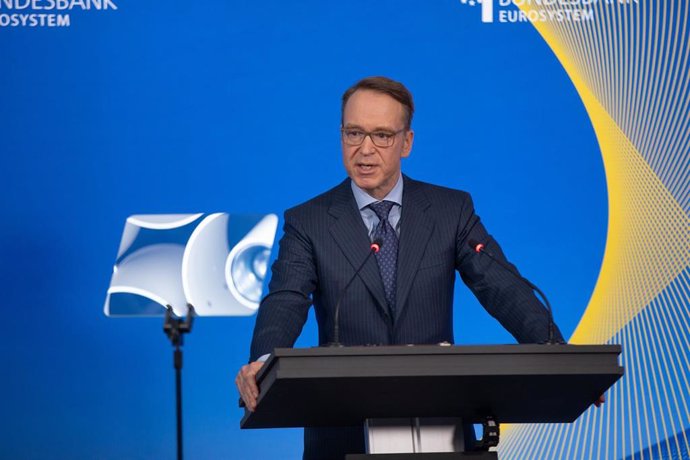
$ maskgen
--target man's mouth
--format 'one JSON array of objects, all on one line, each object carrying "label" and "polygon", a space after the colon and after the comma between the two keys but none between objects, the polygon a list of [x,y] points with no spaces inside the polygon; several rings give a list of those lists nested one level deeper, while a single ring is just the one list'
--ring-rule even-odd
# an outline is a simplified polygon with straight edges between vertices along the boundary
[{"label": "man's mouth", "polygon": [[362,171],[366,172],[371,171],[374,169],[375,165],[373,164],[358,163],[358,165],[357,165]]}]

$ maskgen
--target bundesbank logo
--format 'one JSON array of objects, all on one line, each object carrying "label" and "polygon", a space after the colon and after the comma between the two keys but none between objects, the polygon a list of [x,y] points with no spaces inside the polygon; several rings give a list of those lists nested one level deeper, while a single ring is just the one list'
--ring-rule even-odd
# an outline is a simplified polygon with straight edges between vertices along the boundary
[{"label": "bundesbank logo", "polygon": [[114,0],[0,0],[0,28],[15,27],[70,27],[72,23],[71,12],[82,11],[90,11],[117,10],[118,8]]},{"label": "bundesbank logo", "polygon": [[493,22],[493,0],[460,0],[461,3],[466,4],[472,6],[481,5],[481,16],[482,22],[488,23],[489,22]]},{"label": "bundesbank logo", "polygon": [[637,4],[640,0],[460,0],[461,4],[481,7],[481,19],[483,23],[490,23],[497,22],[502,23],[533,22],[573,22],[590,21],[594,19],[594,7],[598,5],[606,5]]}]

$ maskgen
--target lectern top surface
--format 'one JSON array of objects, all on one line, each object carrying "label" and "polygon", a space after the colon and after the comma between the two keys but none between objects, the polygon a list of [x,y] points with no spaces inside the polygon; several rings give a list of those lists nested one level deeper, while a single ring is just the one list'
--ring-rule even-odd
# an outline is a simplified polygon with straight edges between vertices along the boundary
[{"label": "lectern top surface", "polygon": [[240,426],[244,428],[357,425],[369,418],[460,417],[469,421],[478,421],[489,415],[502,423],[560,423],[573,421],[622,376],[624,371],[617,361],[622,348],[618,345],[490,345],[486,346],[396,346],[293,349],[276,349],[257,377],[260,388],[259,402],[255,413],[246,412]]},{"label": "lectern top surface", "polygon": [[503,344],[499,345],[406,345],[330,347],[295,348],[275,348],[273,355],[289,357],[310,356],[353,356],[366,355],[370,356],[381,355],[414,355],[437,354],[518,354],[522,355],[526,353],[535,354],[559,354],[564,353],[589,354],[611,353],[620,354],[621,350],[621,345],[581,345],[555,344]]}]

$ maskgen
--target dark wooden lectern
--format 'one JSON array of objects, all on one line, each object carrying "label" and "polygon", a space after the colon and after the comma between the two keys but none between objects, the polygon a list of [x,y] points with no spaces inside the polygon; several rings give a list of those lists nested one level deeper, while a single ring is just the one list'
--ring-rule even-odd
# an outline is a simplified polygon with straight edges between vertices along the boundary
[{"label": "dark wooden lectern", "polygon": [[[241,428],[336,426],[362,426],[367,419],[431,417],[459,417],[469,423],[482,423],[488,416],[501,423],[553,423],[572,422],[624,374],[617,361],[622,348],[618,345],[509,345],[487,346],[384,346],[298,349],[275,349],[257,377],[260,393],[256,412],[246,412],[241,422]],[[411,458],[425,458],[413,453]]]}]

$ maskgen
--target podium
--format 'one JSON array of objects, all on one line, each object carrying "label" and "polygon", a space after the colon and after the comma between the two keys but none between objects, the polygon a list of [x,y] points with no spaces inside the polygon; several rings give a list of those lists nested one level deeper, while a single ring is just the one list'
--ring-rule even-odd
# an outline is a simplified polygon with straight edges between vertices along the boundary
[{"label": "podium", "polygon": [[[408,418],[460,418],[466,423],[481,423],[489,417],[500,423],[565,423],[574,421],[601,395],[623,375],[623,369],[618,363],[621,345],[530,345],[457,346],[384,346],[296,349],[275,349],[257,376],[260,393],[256,412],[245,411],[240,428],[311,427],[326,426],[364,426],[367,421]],[[409,454],[398,458],[466,458],[459,456],[443,456],[439,454]],[[375,458],[379,456],[356,455],[347,458]]]}]

